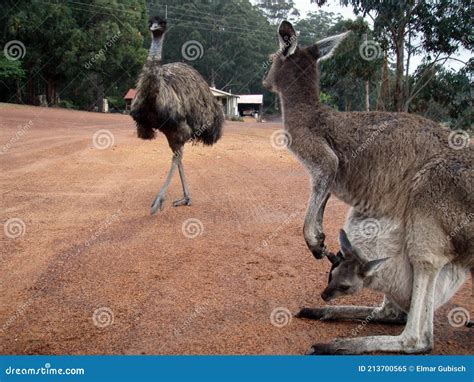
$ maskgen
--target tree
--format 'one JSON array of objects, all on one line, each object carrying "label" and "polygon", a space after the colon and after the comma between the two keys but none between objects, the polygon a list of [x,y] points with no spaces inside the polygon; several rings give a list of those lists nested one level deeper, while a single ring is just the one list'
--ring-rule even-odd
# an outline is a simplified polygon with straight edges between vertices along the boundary
[{"label": "tree", "polygon": [[263,93],[266,101],[270,100],[270,94],[265,92],[261,84],[269,54],[276,50],[275,27],[271,25],[264,15],[261,9],[247,1],[231,2],[214,2],[204,1],[200,2],[198,7],[184,0],[170,0],[168,4],[168,25],[169,31],[165,37],[163,52],[163,63],[183,61],[194,67],[200,72],[210,85],[234,93]]},{"label": "tree", "polygon": [[330,34],[330,29],[342,21],[343,17],[339,14],[335,15],[334,13],[320,10],[308,13],[306,17],[298,20],[294,27],[299,31],[298,42],[301,46],[308,46],[313,44],[317,41],[326,37]]},{"label": "tree", "polygon": [[[20,0],[15,4],[8,2],[2,4],[1,20],[5,28],[1,32],[3,41],[19,40],[25,47],[25,55],[20,61],[26,73],[26,81],[18,77],[21,89],[26,88],[26,101],[31,104],[37,104],[39,94],[45,94],[49,105],[58,105],[60,97],[73,99],[73,103],[81,108],[90,109],[95,105],[100,109],[103,102],[99,102],[107,93],[122,97],[127,88],[133,85],[146,56],[146,51],[143,47],[143,37],[146,30],[146,10],[144,2],[140,0],[126,0],[116,1],[94,0],[86,2],[69,2],[65,0],[50,2],[43,0]],[[8,100],[12,98],[13,90],[8,87]]]},{"label": "tree", "polygon": [[[22,96],[21,92],[20,81],[25,78],[26,73],[22,66],[20,61],[15,61],[9,60],[3,57],[0,57],[0,86],[2,90],[0,93],[3,94],[8,94],[8,88],[13,85],[15,86],[16,90],[16,102],[21,103],[22,101]],[[4,99],[5,101],[9,99]]]},{"label": "tree", "polygon": [[[35,0],[28,1],[20,0],[10,11],[10,17],[6,20],[5,40],[19,40],[25,47],[24,56],[22,60],[27,73],[27,101],[35,104],[39,79],[46,82],[48,101],[53,104],[56,100],[56,90],[57,82],[64,79],[63,72],[68,64],[63,58],[66,52],[72,48],[71,37],[74,32],[74,23],[69,10],[64,4],[50,4]],[[38,79],[33,78],[38,75]]]},{"label": "tree", "polygon": [[[89,105],[83,105],[90,109],[94,108],[102,112],[105,95],[122,96],[127,87],[131,87],[135,82],[146,56],[146,51],[143,47],[144,35],[146,33],[147,19],[145,4],[139,0],[127,0],[115,1],[93,0],[87,6],[83,5],[79,8],[76,4],[73,9],[73,14],[81,33],[77,43],[79,47],[79,53],[77,57],[77,64],[70,76],[77,76],[77,85],[75,89],[88,94]],[[76,92],[75,97],[81,96]]]},{"label": "tree", "polygon": [[[469,47],[471,43],[467,37],[471,34],[470,9],[470,0],[462,0],[452,1],[448,0],[426,1],[405,0],[397,1],[362,0],[340,0],[341,4],[348,6],[352,6],[356,14],[367,15],[373,19],[375,35],[387,44],[387,48],[394,53],[396,62],[395,77],[394,106],[397,111],[407,111],[411,102],[418,91],[425,86],[434,76],[424,77],[421,82],[412,84],[408,81],[412,55],[424,52],[430,60],[430,64],[426,68],[436,67],[437,63],[445,63],[460,46]],[[316,4],[321,5],[327,2],[327,0],[318,0]]]},{"label": "tree", "polygon": [[294,21],[301,15],[295,6],[293,0],[289,0],[285,1],[281,0],[259,0],[257,3],[259,8],[262,10],[265,16],[270,22],[273,26],[277,24],[283,20],[287,20]]},{"label": "tree", "polygon": [[[343,20],[341,16],[335,16],[330,13],[320,12],[317,18],[311,17],[316,23],[309,23],[310,37],[306,37],[306,28],[300,32],[299,41],[307,41],[307,46],[322,38],[350,30],[351,32],[340,45],[333,57],[320,63],[321,80],[321,89],[326,92],[341,110],[368,110],[370,102],[370,88],[378,74],[382,59],[377,57],[370,61],[365,60],[358,54],[359,46],[363,43],[365,35],[371,37],[373,33],[366,22],[361,17],[354,20]],[[305,20],[301,20],[297,25],[305,24]]]},{"label": "tree", "polygon": [[442,122],[447,122],[453,129],[460,129],[471,130],[474,122],[474,111],[472,103],[471,88],[470,77],[471,79],[474,71],[472,66],[465,67],[457,72],[443,68],[439,65],[435,68],[426,69],[422,65],[414,74],[410,79],[413,82],[419,81],[418,76],[434,75],[432,79],[420,92],[410,105],[410,111],[418,113],[437,121]]}]

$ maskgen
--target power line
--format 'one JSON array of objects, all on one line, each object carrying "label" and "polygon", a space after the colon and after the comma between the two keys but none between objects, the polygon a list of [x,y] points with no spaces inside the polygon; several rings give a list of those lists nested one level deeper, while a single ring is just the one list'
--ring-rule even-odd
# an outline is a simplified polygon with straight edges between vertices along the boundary
[{"label": "power line", "polygon": [[[198,18],[200,21],[190,20],[193,22],[212,27],[218,26],[229,29],[234,32],[249,32],[249,30],[266,32],[266,30],[260,28],[240,28],[242,27],[214,23],[215,21],[215,16],[222,16],[220,15],[216,15],[205,12],[195,10],[187,9],[183,9],[185,13],[181,17],[181,15],[176,15],[182,19],[185,17]],[[97,8],[110,11],[110,8],[93,4],[88,4],[77,1],[70,0],[66,0],[69,5],[82,7],[79,10],[86,10],[82,8],[90,7]],[[136,11],[132,11],[121,9],[116,9],[113,11],[123,12],[139,16],[143,13]],[[201,13],[206,16],[194,15],[185,12],[197,13]],[[108,15],[111,13],[105,13],[97,11],[93,11],[99,14]],[[182,9],[174,6],[167,6],[170,8],[180,10]],[[238,13],[231,13],[230,15],[234,16],[238,16]],[[49,4],[55,4],[50,2],[43,2]]]}]

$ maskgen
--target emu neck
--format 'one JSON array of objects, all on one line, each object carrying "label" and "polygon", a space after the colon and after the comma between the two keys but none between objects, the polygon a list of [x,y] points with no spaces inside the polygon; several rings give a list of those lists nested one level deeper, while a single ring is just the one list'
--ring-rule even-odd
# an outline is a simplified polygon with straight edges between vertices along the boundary
[{"label": "emu neck", "polygon": [[148,58],[152,60],[161,61],[162,57],[162,52],[163,36],[157,37],[152,36],[152,40],[151,47],[150,46]]}]

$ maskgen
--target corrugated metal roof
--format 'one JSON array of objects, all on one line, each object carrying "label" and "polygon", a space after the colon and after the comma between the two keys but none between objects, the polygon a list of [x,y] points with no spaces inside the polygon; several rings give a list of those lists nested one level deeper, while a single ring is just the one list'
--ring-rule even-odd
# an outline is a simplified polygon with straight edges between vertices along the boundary
[{"label": "corrugated metal roof", "polygon": [[262,104],[263,102],[263,95],[261,94],[251,94],[249,95],[239,95],[238,104]]},{"label": "corrugated metal roof", "polygon": [[210,89],[214,96],[226,96],[235,97],[239,97],[239,96],[234,94],[223,91],[212,87],[210,87]]},{"label": "corrugated metal roof", "polygon": [[130,88],[124,97],[124,99],[131,99],[133,100],[136,94],[136,89]]},{"label": "corrugated metal roof", "polygon": [[[241,96],[223,91],[212,87],[210,87],[210,89],[213,95],[219,97],[225,96],[230,97],[237,97],[235,98],[244,97],[260,97],[260,101],[251,102],[242,102],[244,103],[262,103],[262,95],[257,95]],[[124,97],[124,99],[133,99],[136,95],[136,89],[132,88],[130,88]],[[240,100],[239,101],[239,103],[242,103]]]}]

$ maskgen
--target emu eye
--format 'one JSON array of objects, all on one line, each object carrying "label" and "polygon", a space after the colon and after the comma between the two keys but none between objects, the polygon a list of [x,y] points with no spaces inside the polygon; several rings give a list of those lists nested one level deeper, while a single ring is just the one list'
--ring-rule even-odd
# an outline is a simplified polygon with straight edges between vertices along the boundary
[{"label": "emu eye", "polygon": [[338,288],[342,291],[346,291],[351,287],[348,285],[342,285]]}]

